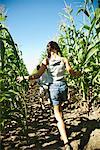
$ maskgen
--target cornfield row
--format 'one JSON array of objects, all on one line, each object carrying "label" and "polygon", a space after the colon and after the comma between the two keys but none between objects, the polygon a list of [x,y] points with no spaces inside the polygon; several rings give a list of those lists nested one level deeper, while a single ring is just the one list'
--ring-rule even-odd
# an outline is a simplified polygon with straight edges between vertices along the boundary
[{"label": "cornfield row", "polygon": [[3,130],[7,122],[10,122],[14,121],[21,125],[23,127],[23,131],[25,131],[27,127],[26,124],[26,117],[27,113],[25,99],[25,92],[26,92],[28,88],[28,84],[25,80],[21,83],[19,84],[16,79],[18,77],[16,76],[21,76],[28,75],[28,73],[25,65],[22,58],[21,57],[20,51],[18,49],[17,44],[15,44],[7,28],[2,24],[0,24],[0,130],[4,131]]},{"label": "cornfield row", "polygon": [[[70,76],[67,74],[66,80],[67,80],[68,85],[73,87],[78,90],[78,94],[83,100],[87,100],[87,102],[92,101],[98,101],[100,97],[99,97],[100,75],[100,63],[99,65],[100,59],[100,7],[95,10],[93,8],[92,1],[88,0],[85,3],[84,7],[79,9],[78,13],[83,12],[87,17],[89,21],[89,25],[85,24],[79,29],[77,31],[72,15],[72,11],[73,11],[70,7],[65,4],[65,12],[62,14],[70,24],[69,25],[65,23],[61,24],[60,29],[61,34],[58,38],[58,41],[62,51],[63,55],[68,58],[69,61],[74,68],[75,70],[79,70],[82,72],[82,76],[79,78],[74,78]],[[28,75],[28,73],[25,65],[22,58],[21,57],[21,53],[18,49],[17,44],[15,44],[7,28],[2,24],[0,24],[0,89],[0,130],[4,131],[3,130],[6,123],[7,122],[15,121],[23,127],[23,131],[27,131],[27,112],[25,98],[25,94],[28,88],[28,84],[25,80],[19,84],[16,80],[16,76],[21,76]],[[5,21],[5,16],[2,15],[2,17],[0,17],[1,21]]]},{"label": "cornfield row", "polygon": [[62,16],[63,16],[65,21],[61,24],[60,29],[60,35],[58,39],[63,55],[63,56],[67,57],[69,61],[75,70],[81,71],[82,73],[81,77],[77,79],[70,77],[72,76],[67,75],[67,78],[66,78],[68,85],[73,87],[78,90],[78,95],[82,96],[81,98],[89,103],[89,101],[93,102],[94,101],[98,101],[100,102],[99,88],[100,84],[100,8],[98,8],[94,9],[93,5],[93,1],[89,0],[87,0],[86,2],[85,0],[84,6],[78,10],[78,14],[83,12],[88,21],[88,24],[83,24],[80,29],[76,29],[75,23],[72,14],[73,11],[71,7],[67,6],[66,2],[65,5],[65,10],[63,14],[62,12]]}]

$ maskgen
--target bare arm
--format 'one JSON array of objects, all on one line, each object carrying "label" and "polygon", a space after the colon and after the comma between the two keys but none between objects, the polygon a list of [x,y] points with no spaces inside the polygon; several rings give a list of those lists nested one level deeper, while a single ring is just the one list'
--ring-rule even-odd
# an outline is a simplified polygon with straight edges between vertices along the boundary
[{"label": "bare arm", "polygon": [[46,65],[42,63],[42,64],[40,68],[37,73],[33,74],[34,75],[29,76],[29,80],[32,79],[37,79],[45,72],[46,66]]},{"label": "bare arm", "polygon": [[82,74],[78,71],[74,71],[71,67],[67,59],[65,58],[64,57],[64,62],[66,66],[66,69],[68,72],[69,73],[73,76],[76,77],[78,77]]},{"label": "bare arm", "polygon": [[17,79],[20,83],[23,79],[30,80],[38,79],[43,73],[44,73],[47,66],[46,61],[46,59],[44,59],[42,64],[40,68],[37,73],[33,74],[29,76],[24,76],[24,79],[22,76],[18,76]]}]

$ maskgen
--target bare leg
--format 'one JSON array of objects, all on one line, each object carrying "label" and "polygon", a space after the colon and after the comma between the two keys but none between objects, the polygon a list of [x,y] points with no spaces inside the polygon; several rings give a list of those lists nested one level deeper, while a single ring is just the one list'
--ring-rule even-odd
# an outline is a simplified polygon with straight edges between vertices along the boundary
[{"label": "bare leg", "polygon": [[45,108],[43,102],[43,92],[44,92],[42,87],[40,87],[40,92],[39,90],[40,96],[40,108],[41,106],[44,111]]},{"label": "bare leg", "polygon": [[58,121],[57,126],[59,130],[60,134],[65,146],[65,150],[70,150],[70,147],[68,143],[68,140],[65,128],[64,122],[62,116],[61,105],[58,105],[54,106],[54,114],[57,121]]},{"label": "bare leg", "polygon": [[67,136],[64,123],[62,116],[61,107],[60,105],[56,105],[55,107],[54,105],[54,114],[57,121],[58,121],[57,126],[59,130],[61,137],[65,145],[68,141]]}]

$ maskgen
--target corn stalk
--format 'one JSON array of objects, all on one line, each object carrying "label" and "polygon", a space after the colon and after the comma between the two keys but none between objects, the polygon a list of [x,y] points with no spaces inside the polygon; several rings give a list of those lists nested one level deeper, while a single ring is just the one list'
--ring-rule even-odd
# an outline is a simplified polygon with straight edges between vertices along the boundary
[{"label": "corn stalk", "polygon": [[28,85],[28,83],[24,80],[21,84],[17,83],[16,77],[21,75],[23,76],[28,74],[27,70],[24,64],[23,60],[19,54],[19,52],[18,48],[14,42],[8,30],[4,25],[0,24],[0,88],[1,86],[0,95],[0,113],[1,115],[0,120],[1,130],[3,130],[5,125],[5,121],[10,121],[14,120],[15,121],[20,125],[21,125],[24,130],[24,134],[25,133],[27,126],[27,112],[25,98],[25,91],[27,91]]},{"label": "corn stalk", "polygon": [[[77,79],[67,75],[67,81],[69,86],[73,86],[79,90],[80,89],[81,89],[81,93],[83,98],[83,100],[87,100],[88,104],[90,99],[98,100],[99,98],[99,94],[100,76],[99,66],[100,66],[99,62],[100,62],[100,37],[100,8],[97,8],[95,11],[92,2],[88,1],[86,2],[85,0],[85,3],[83,7],[78,10],[78,14],[79,13],[82,11],[86,16],[89,21],[89,24],[86,24],[82,25],[82,27],[78,29],[76,29],[73,17],[72,18],[72,14],[73,10],[67,6],[67,3],[65,6],[65,12],[61,14],[68,20],[60,25],[60,29],[61,33],[60,33],[58,41],[62,51],[63,55],[63,56],[67,57],[70,63],[73,67],[75,70],[83,72],[81,77]],[[90,91],[90,87],[91,87],[92,92],[91,99],[89,96]],[[92,12],[90,11],[91,9],[92,11]],[[66,23],[67,21],[67,25]]]}]

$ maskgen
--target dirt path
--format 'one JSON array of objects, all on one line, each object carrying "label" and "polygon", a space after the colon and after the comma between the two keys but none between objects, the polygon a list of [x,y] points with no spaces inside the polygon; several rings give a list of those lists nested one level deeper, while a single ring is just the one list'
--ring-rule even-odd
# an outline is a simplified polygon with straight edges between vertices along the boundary
[{"label": "dirt path", "polygon": [[[4,134],[2,134],[2,145],[1,150],[64,150],[63,143],[60,139],[60,136],[58,130],[56,126],[56,121],[55,121],[52,109],[47,100],[44,100],[44,103],[45,109],[42,108],[40,104],[39,99],[38,90],[34,93],[35,92],[31,89],[28,94],[27,97],[27,101],[28,113],[27,117],[28,129],[28,136],[24,135],[22,131],[22,127],[14,122],[16,121],[9,122],[7,126]],[[66,125],[66,129],[68,136],[71,148],[71,149],[76,150],[96,150],[96,149],[100,150],[100,108],[96,108],[95,106],[88,116],[86,112],[79,108],[76,109],[68,106],[67,102],[63,105],[64,119]]]}]

